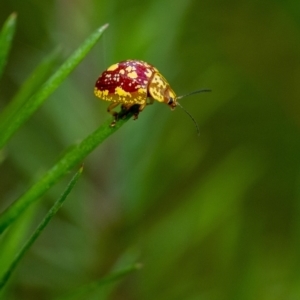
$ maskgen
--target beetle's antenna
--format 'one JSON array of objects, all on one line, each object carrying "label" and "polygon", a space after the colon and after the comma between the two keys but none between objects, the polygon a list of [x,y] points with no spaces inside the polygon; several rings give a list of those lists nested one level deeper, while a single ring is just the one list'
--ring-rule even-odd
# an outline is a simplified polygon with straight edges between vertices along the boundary
[{"label": "beetle's antenna", "polygon": [[192,95],[199,93],[205,92],[209,92],[212,90],[208,89],[202,89],[200,90],[199,90],[183,95],[176,97],[176,100]]},{"label": "beetle's antenna", "polygon": [[187,114],[188,114],[194,123],[196,127],[198,136],[200,136],[200,131],[199,126],[195,119],[194,118],[181,104],[177,101],[177,105],[182,108],[185,112]]},{"label": "beetle's antenna", "polygon": [[201,89],[196,91],[195,91],[187,94],[176,97],[176,101],[177,105],[181,107],[190,117],[194,123],[196,127],[198,136],[200,135],[200,131],[198,123],[196,121],[190,113],[184,108],[183,107],[177,100],[185,97],[199,93],[205,92],[209,92],[212,90],[208,89]]}]

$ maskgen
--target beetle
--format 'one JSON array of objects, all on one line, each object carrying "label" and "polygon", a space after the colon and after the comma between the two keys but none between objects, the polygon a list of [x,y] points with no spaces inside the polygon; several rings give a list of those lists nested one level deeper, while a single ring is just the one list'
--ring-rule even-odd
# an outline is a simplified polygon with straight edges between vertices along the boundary
[{"label": "beetle", "polygon": [[[129,112],[133,112],[133,118],[137,119],[140,112],[149,104],[153,104],[154,100],[168,105],[172,110],[176,108],[177,105],[182,107],[177,100],[189,95],[202,92],[211,91],[207,89],[199,90],[183,96],[177,96],[167,81],[157,69],[152,65],[140,60],[133,60],[129,59],[112,65],[101,74],[97,80],[95,85],[94,92],[95,96],[111,103],[108,107],[107,111],[113,115],[114,119],[110,126],[114,127],[119,118],[126,116]],[[118,106],[121,103],[121,112],[114,111],[114,108]],[[197,123],[191,115],[185,110],[195,123],[198,130],[199,131]]]}]

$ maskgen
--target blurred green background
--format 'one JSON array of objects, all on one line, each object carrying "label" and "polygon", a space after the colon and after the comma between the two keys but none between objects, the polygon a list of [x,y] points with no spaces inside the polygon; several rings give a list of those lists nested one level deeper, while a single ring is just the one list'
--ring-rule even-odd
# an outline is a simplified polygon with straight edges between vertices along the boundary
[{"label": "blurred green background", "polygon": [[[1,111],[39,62],[60,45],[63,60],[96,28],[108,22],[110,26],[101,40],[81,64],[41,108],[10,141],[1,154],[0,206],[2,210],[35,182],[50,168],[66,148],[82,139],[108,118],[106,102],[97,100],[93,94],[94,83],[101,72],[113,63],[130,58],[144,60],[155,65],[167,79],[177,94],[182,94],[201,88],[212,88],[212,93],[196,95],[180,101],[199,123],[201,135],[197,137],[195,127],[187,115],[179,108],[172,113],[167,106],[158,103],[144,110],[137,121],[131,120],[88,157],[83,175],[64,206],[18,267],[6,291],[5,299],[49,299],[105,275],[120,265],[136,261],[143,264],[143,268],[117,283],[83,299],[157,299],[219,300],[228,299],[300,299],[300,141],[299,136],[300,116],[300,16],[299,1],[244,1],[150,0],[146,1],[82,0],[66,1],[0,0],[0,25],[14,11],[18,13],[18,24],[11,54],[3,77],[0,82],[0,107]],[[69,177],[47,193],[40,205],[25,215],[17,224],[29,232],[63,190]]]}]

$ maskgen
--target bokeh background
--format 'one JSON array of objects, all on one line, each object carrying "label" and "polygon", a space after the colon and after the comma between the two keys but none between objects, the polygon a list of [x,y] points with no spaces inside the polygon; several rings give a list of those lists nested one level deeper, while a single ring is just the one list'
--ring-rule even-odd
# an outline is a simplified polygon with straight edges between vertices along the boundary
[{"label": "bokeh background", "polygon": [[[213,92],[185,98],[181,102],[199,123],[201,134],[198,138],[195,127],[187,115],[179,108],[172,113],[167,106],[158,103],[144,110],[137,121],[129,121],[86,159],[84,174],[64,206],[18,267],[6,291],[5,299],[49,299],[106,275],[120,265],[136,261],[144,264],[142,269],[129,275],[123,280],[83,298],[88,299],[160,300],[173,299],[205,300],[246,299],[300,299],[300,100],[300,15],[299,0],[286,1],[154,0],[143,1],[91,0],[57,1],[21,0],[0,0],[0,24],[14,11],[18,13],[18,27],[9,61],[0,84],[0,107],[1,111],[37,65],[58,46],[62,52],[62,61],[95,29],[106,23],[110,25],[103,38],[72,74],[10,141],[1,153],[0,208],[4,208],[40,178],[69,146],[81,140],[111,116],[106,113],[107,103],[96,99],[93,94],[94,83],[101,72],[113,63],[130,58],[145,60],[158,68],[179,95],[201,88],[211,88]],[[71,174],[43,196],[43,201],[17,223],[29,232],[64,189]]]}]

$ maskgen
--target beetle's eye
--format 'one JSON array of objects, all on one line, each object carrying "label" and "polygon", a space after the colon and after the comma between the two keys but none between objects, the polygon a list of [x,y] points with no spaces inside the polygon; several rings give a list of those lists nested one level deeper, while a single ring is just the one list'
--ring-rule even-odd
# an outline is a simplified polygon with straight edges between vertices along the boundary
[{"label": "beetle's eye", "polygon": [[168,105],[171,105],[174,101],[172,97],[170,97],[169,100]]}]

